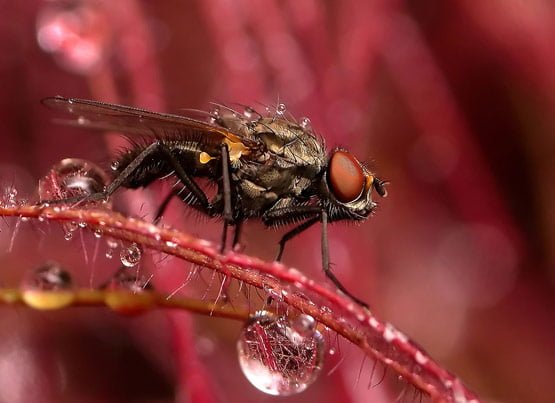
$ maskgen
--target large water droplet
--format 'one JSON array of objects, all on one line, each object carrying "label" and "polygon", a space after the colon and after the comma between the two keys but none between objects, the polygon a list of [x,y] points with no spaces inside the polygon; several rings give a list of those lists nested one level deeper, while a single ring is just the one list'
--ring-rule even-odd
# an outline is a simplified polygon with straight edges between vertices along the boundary
[{"label": "large water droplet", "polygon": [[141,250],[137,244],[134,243],[126,248],[122,248],[120,252],[120,259],[122,263],[125,267],[131,268],[135,266],[140,262],[142,254]]},{"label": "large water droplet", "polygon": [[68,305],[73,301],[74,295],[72,291],[72,283],[70,274],[66,271],[56,262],[49,261],[37,268],[24,279],[22,286],[22,297],[25,303],[30,306],[37,309],[57,309]]},{"label": "large water droplet", "polygon": [[103,9],[98,2],[50,2],[42,8],[37,19],[37,40],[41,49],[54,55],[57,62],[70,71],[82,74],[88,74],[99,66],[105,59],[108,53],[112,32],[111,26],[107,22]]},{"label": "large water droplet", "polygon": [[148,279],[135,273],[129,271],[122,267],[116,272],[108,282],[101,287],[101,288],[109,290],[124,290],[131,291],[135,293],[147,291],[152,291],[153,287],[151,283]]},{"label": "large water droplet", "polygon": [[278,317],[266,311],[259,311],[245,325],[238,341],[239,363],[244,374],[254,387],[270,395],[286,396],[302,392],[317,379],[323,364],[324,350],[324,343],[322,335],[316,330],[314,320],[306,315],[301,315],[292,320],[286,317]]},{"label": "large water droplet", "polygon": [[70,274],[61,267],[61,265],[53,261],[48,261],[34,270],[30,276],[26,280],[23,287],[44,291],[63,290],[71,288],[72,282]]},{"label": "large water droplet", "polygon": [[[72,158],[68,158],[62,160],[51,168],[47,175],[40,180],[38,190],[40,201],[59,200],[78,197],[84,197],[103,191],[109,179],[106,173],[94,163],[82,159]],[[87,204],[99,204],[103,201],[87,202]]]},{"label": "large water droplet", "polygon": [[155,305],[155,299],[152,294],[144,291],[152,291],[153,288],[149,280],[142,276],[130,272],[122,266],[109,281],[99,288],[108,291],[105,296],[105,303],[112,309],[120,314],[129,315],[134,315],[142,313],[151,308]]}]

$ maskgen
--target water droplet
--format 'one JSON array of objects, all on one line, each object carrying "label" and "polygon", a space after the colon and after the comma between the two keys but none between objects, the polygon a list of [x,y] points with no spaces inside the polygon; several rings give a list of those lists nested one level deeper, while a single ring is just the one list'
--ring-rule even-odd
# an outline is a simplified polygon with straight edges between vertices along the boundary
[{"label": "water droplet", "polygon": [[100,239],[102,237],[103,233],[104,232],[100,229],[98,228],[93,231],[93,233],[94,237],[98,239]]},{"label": "water droplet", "polygon": [[82,229],[87,227],[87,223],[83,222],[79,222],[78,225],[79,228],[83,228]]},{"label": "water droplet", "polygon": [[147,291],[151,291],[154,289],[151,282],[143,276],[137,275],[137,273],[132,272],[128,271],[125,267],[121,267],[110,279],[107,283],[102,286],[101,285],[101,289],[112,290],[124,290],[129,291],[136,293]]},{"label": "water droplet", "polygon": [[57,262],[49,261],[32,271],[24,280],[22,286],[22,298],[27,305],[37,309],[45,310],[48,309],[57,309],[68,305],[73,301],[74,295],[72,291],[72,283],[70,274],[61,267]]},{"label": "water droplet", "polygon": [[9,187],[4,188],[1,204],[5,207],[14,207],[18,204],[17,202],[17,198],[18,192],[16,188],[12,186],[7,186]]},{"label": "water droplet", "polygon": [[59,64],[70,71],[82,74],[88,74],[97,68],[106,58],[110,44],[111,36],[113,32],[111,27],[107,22],[103,8],[95,2],[49,2],[42,9],[37,19],[37,30],[36,35],[39,46],[46,52],[53,54]]},{"label": "water droplet", "polygon": [[142,253],[138,245],[135,243],[126,248],[123,248],[120,252],[120,260],[124,266],[130,268],[136,266],[140,262]]},{"label": "water droplet", "polygon": [[112,249],[116,249],[119,245],[119,242],[116,240],[112,238],[107,238],[106,241],[107,246]]},{"label": "water droplet", "polygon": [[255,314],[245,325],[238,341],[238,350],[240,366],[245,376],[257,389],[272,395],[286,396],[302,392],[317,379],[323,363],[324,343],[322,335],[315,328],[307,318],[298,318],[291,321],[285,317],[278,317],[266,311],[260,311]]},{"label": "water droplet", "polygon": [[111,259],[113,258],[114,250],[115,249],[110,248],[106,251],[105,256],[107,259]]},{"label": "water droplet", "polygon": [[69,289],[72,285],[71,276],[66,270],[65,271],[59,263],[53,261],[49,261],[35,269],[24,285],[25,288],[32,288],[38,290],[48,291]]},{"label": "water droplet", "polygon": [[73,232],[69,231],[66,231],[64,235],[64,239],[67,241],[70,241],[73,237]]},{"label": "water droplet", "polygon": [[285,104],[281,103],[279,103],[276,108],[276,113],[281,116],[284,115],[287,109]]},{"label": "water droplet", "polygon": [[246,119],[250,120],[254,116],[255,112],[253,108],[249,107],[245,107],[243,114]]},{"label": "water droplet", "polygon": [[[68,158],[61,161],[52,167],[48,173],[39,182],[38,192],[40,201],[57,200],[61,200],[71,198],[85,197],[93,194],[102,192],[109,180],[108,175],[99,167],[93,163],[82,159]],[[85,204],[99,204],[103,201],[91,201]]]},{"label": "water droplet", "polygon": [[117,160],[115,160],[111,162],[110,166],[112,171],[117,171],[120,165],[120,162]]},{"label": "water droplet", "polygon": [[300,120],[300,126],[305,130],[311,130],[311,122],[309,118],[307,117],[302,117]]}]

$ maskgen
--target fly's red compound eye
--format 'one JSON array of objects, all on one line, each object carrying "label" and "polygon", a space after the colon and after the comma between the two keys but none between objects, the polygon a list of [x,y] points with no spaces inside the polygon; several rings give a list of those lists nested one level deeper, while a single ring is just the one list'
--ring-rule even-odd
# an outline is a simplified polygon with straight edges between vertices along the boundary
[{"label": "fly's red compound eye", "polygon": [[347,152],[343,151],[335,151],[331,157],[329,165],[328,176],[329,182],[333,195],[341,202],[345,203],[353,201],[357,199],[363,191],[365,187],[365,177],[361,166],[354,156]]}]

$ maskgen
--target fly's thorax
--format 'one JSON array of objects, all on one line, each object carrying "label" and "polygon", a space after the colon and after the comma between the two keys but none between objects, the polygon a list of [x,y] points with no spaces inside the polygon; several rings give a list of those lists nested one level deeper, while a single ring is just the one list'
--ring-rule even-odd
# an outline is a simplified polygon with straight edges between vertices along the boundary
[{"label": "fly's thorax", "polygon": [[262,141],[265,146],[270,157],[280,157],[275,161],[280,167],[285,168],[294,166],[309,171],[305,176],[313,176],[320,172],[325,163],[326,159],[325,147],[322,140],[318,138],[309,130],[302,127],[298,124],[281,118],[262,118],[252,129],[253,135]]}]

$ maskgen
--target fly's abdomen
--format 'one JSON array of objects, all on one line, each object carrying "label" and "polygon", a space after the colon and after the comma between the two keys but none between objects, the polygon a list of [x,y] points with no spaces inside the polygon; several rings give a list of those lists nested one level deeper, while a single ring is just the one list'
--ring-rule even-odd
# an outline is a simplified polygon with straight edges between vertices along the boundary
[{"label": "fly's abdomen", "polygon": [[[128,177],[123,181],[122,186],[133,189],[147,186],[154,181],[172,175],[175,171],[174,163],[179,165],[189,176],[193,177],[198,176],[205,177],[209,177],[215,173],[217,167],[214,161],[204,161],[202,155],[207,152],[197,142],[187,142],[172,140],[160,140],[159,142],[148,144],[136,145],[123,153],[113,165],[114,170],[113,177],[118,177],[128,166],[138,164],[131,171]],[[140,159],[143,153],[145,153],[144,158]],[[167,156],[171,154],[171,159]],[[147,149],[150,149],[147,154]]]}]

